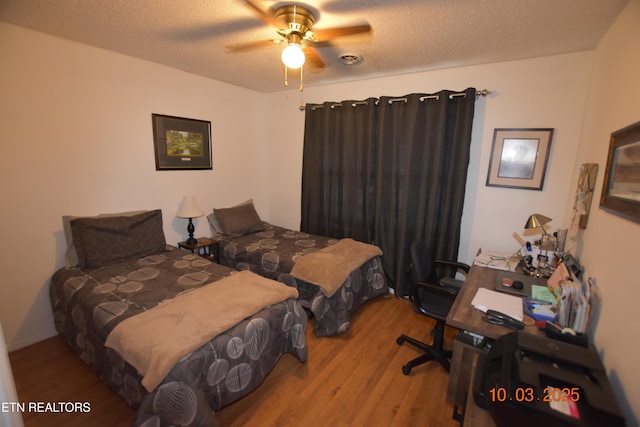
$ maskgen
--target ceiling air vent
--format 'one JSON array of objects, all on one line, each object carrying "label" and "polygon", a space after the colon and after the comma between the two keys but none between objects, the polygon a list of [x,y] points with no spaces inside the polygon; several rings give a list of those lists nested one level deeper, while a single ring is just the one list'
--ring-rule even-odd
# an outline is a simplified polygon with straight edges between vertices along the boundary
[{"label": "ceiling air vent", "polygon": [[338,59],[342,64],[347,65],[355,65],[360,63],[363,61],[363,57],[361,55],[353,54],[344,54],[339,56],[338,55]]}]

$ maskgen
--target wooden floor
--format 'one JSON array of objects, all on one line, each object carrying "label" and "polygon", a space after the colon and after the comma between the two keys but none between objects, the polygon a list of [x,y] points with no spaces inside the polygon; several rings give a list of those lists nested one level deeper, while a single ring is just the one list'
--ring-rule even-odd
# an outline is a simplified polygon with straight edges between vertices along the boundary
[{"label": "wooden floor", "polygon": [[[395,340],[401,333],[430,342],[429,332],[435,322],[414,313],[409,302],[389,296],[367,302],[353,317],[351,328],[346,334],[331,338],[315,338],[310,322],[307,337],[310,359],[304,364],[289,354],[284,355],[260,387],[245,398],[217,412],[216,417],[222,427],[257,426],[459,426],[451,417],[453,406],[445,401],[448,374],[435,362],[415,368],[409,376],[402,375],[401,365],[421,354],[408,344],[398,346]],[[27,413],[23,415],[26,427],[69,426],[130,426],[135,412],[98,380],[93,373],[58,336],[9,354],[20,402],[90,402],[90,413],[53,414]],[[446,347],[450,349],[454,331],[447,331]]]}]

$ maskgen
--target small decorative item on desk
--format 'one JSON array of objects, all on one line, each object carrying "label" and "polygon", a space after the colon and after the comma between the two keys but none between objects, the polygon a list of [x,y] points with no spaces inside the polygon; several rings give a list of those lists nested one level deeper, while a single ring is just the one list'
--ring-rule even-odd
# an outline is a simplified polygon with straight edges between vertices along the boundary
[{"label": "small decorative item on desk", "polygon": [[178,243],[179,248],[186,249],[190,251],[195,254],[207,259],[213,262],[219,262],[218,245],[220,241],[219,239],[202,237],[198,238],[195,244],[191,244],[186,241]]},{"label": "small decorative item on desk", "polygon": [[[549,249],[553,250],[556,246],[550,248],[550,241],[549,236],[546,232],[544,225],[550,222],[552,219],[541,214],[531,214],[525,225],[525,230],[537,230],[539,229],[542,235],[541,237],[539,246],[541,250],[537,257],[538,267],[545,268],[549,266],[549,258],[548,253]],[[543,255],[542,249],[544,249],[544,253]]]},{"label": "small decorative item on desk", "polygon": [[481,248],[479,253],[476,256],[474,260],[474,264],[493,269],[514,272],[521,259],[517,255],[513,253],[489,250]]}]

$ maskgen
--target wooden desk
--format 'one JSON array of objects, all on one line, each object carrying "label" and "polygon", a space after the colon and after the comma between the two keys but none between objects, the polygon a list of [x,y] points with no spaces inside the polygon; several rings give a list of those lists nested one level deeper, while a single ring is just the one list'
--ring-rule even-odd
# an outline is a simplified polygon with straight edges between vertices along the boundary
[{"label": "wooden desk", "polygon": [[[476,364],[480,358],[485,357],[486,353],[461,339],[460,335],[467,331],[494,340],[505,334],[512,332],[509,328],[488,323],[482,320],[484,314],[473,307],[471,303],[478,289],[482,287],[494,290],[497,277],[498,270],[473,265],[446,319],[446,325],[459,329],[459,337],[454,341],[449,382],[447,393],[447,400],[460,408],[465,408],[465,419],[469,421],[473,417],[473,426],[494,426],[493,422],[487,412],[475,406],[471,393]],[[525,331],[538,334],[544,334],[534,326],[526,326]]]},{"label": "wooden desk", "polygon": [[[462,286],[447,317],[446,324],[457,329],[469,331],[492,339],[494,339],[513,331],[503,326],[491,324],[482,320],[484,314],[472,306],[471,303],[479,288],[485,288],[494,290],[497,278],[498,270],[482,267],[477,265],[473,265]],[[526,326],[524,331],[535,333],[540,333],[536,326]]]}]

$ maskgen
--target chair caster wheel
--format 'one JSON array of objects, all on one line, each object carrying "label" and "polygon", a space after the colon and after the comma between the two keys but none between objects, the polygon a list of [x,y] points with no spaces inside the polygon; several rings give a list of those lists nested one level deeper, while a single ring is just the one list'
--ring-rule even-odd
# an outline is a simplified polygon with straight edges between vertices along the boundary
[{"label": "chair caster wheel", "polygon": [[398,345],[402,345],[404,343],[404,339],[402,337],[398,337],[396,340],[396,341]]},{"label": "chair caster wheel", "polygon": [[402,371],[404,375],[409,375],[411,371],[411,366],[405,365],[403,366],[402,367]]}]

